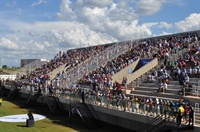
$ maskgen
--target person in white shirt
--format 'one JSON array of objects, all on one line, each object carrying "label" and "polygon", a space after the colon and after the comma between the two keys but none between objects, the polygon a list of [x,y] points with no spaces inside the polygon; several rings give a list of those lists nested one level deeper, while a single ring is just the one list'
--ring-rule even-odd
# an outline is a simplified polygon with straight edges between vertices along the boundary
[{"label": "person in white shirt", "polygon": [[185,83],[188,84],[189,84],[189,76],[186,74],[184,77]]},{"label": "person in white shirt", "polygon": [[163,82],[160,82],[159,87],[158,85],[158,90],[154,91],[156,92],[160,92],[163,91]]},{"label": "person in white shirt", "polygon": [[166,82],[164,82],[163,87],[163,92],[162,90],[163,94],[167,89],[167,85],[168,86]]},{"label": "person in white shirt", "polygon": [[197,69],[194,67],[192,70],[193,73],[192,73],[195,78],[197,74]]},{"label": "person in white shirt", "polygon": [[188,74],[190,78],[192,75],[192,68],[190,67],[188,70]]}]

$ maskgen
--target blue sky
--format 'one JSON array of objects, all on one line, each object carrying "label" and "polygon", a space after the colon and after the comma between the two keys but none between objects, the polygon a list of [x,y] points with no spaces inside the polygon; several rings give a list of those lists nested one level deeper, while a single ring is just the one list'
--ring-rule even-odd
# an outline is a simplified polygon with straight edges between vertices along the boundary
[{"label": "blue sky", "polygon": [[200,29],[200,0],[0,0],[0,33],[1,55],[1,65],[16,66],[20,66],[20,59],[43,58],[49,60],[57,53],[60,51],[65,51],[69,48],[75,48],[83,46],[102,44],[126,40],[129,39],[137,39],[137,38],[153,36]]}]

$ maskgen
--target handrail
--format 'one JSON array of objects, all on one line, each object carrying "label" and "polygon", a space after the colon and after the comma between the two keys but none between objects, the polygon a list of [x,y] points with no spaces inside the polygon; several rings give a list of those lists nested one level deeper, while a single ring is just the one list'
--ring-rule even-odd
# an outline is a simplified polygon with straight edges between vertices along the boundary
[{"label": "handrail", "polygon": [[[162,113],[164,114],[159,115],[154,118],[148,123],[147,123],[138,130],[138,132],[143,132],[144,131],[145,132],[152,128],[153,125],[154,127],[155,123],[157,123],[157,121],[159,125],[159,121],[161,122],[163,119],[162,118],[165,114],[166,116],[166,112]],[[161,119],[162,119],[162,120],[158,120]],[[165,118],[166,118],[166,117],[165,116]],[[156,124],[156,125],[157,125],[157,124]]]},{"label": "handrail", "polygon": [[200,108],[199,107],[199,103],[195,103],[195,112],[199,112]]},{"label": "handrail", "polygon": [[127,51],[127,47],[122,44],[124,43],[120,43],[116,45],[111,46],[113,47],[108,48],[97,54],[95,55],[97,56],[91,56],[93,57],[89,58],[80,64],[75,67],[74,67],[71,69],[70,69],[64,73],[67,78],[65,80],[63,85],[70,85],[75,82],[81,78],[86,74],[89,72],[90,72],[101,66],[106,64],[107,62],[112,60],[120,55],[125,53]]},{"label": "handrail", "polygon": [[198,97],[200,96],[198,94],[200,93],[198,92],[200,89],[200,81],[199,79],[198,83],[197,96]]},{"label": "handrail", "polygon": [[[114,110],[116,111],[119,109],[116,109],[116,100],[118,100],[114,97],[110,100],[111,99],[106,96],[104,96],[93,94],[87,94],[86,92],[85,97],[85,102],[88,104],[94,105],[105,108],[109,108]],[[70,91],[65,91],[61,93],[58,93],[61,91],[55,92],[59,94],[55,95],[55,96],[59,96],[60,98],[64,98],[68,100],[69,100],[69,102],[73,101],[77,102],[81,102],[80,93],[78,91],[74,91],[68,90]],[[163,114],[160,110],[158,113],[155,111],[149,111],[152,112],[153,112],[154,115],[159,115],[154,118],[154,119],[149,122],[149,124],[152,124],[156,122],[155,120],[161,119],[162,118],[164,114],[166,115],[173,116],[173,117],[176,115],[171,115],[170,111],[167,111],[166,107],[165,109],[164,107],[165,113]],[[128,106],[128,104],[129,100],[123,99],[122,100],[126,102],[125,103],[121,103],[119,107],[122,109],[124,108],[125,109],[128,111],[130,111],[131,106]],[[145,112],[150,112],[148,111],[144,110]],[[45,95],[45,93],[41,93],[44,95]],[[20,90],[24,90],[26,89],[22,89]],[[198,107],[196,104],[196,108]],[[147,116],[149,115],[144,115]],[[45,92],[44,90],[43,92]],[[172,110],[171,112],[173,112]],[[63,96],[60,96],[61,95]]]},{"label": "handrail", "polygon": [[[193,91],[194,89],[197,94],[197,98],[198,96],[198,88],[197,90],[196,85],[194,88],[184,87],[183,90],[183,96],[185,97],[187,93],[192,94],[193,94]],[[186,91],[186,88],[188,88],[192,91]]]}]

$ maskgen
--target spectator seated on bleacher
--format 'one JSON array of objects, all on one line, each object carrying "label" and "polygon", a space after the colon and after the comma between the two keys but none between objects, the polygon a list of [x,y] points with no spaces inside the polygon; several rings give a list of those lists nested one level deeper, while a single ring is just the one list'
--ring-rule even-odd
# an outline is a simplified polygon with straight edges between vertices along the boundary
[{"label": "spectator seated on bleacher", "polygon": [[147,76],[147,80],[146,81],[147,83],[151,83],[155,81],[155,79],[156,75],[155,77],[153,73],[149,73]]},{"label": "spectator seated on bleacher", "polygon": [[160,92],[164,93],[167,89],[167,85],[168,86],[166,81],[161,81],[159,85],[157,90],[154,92]]}]

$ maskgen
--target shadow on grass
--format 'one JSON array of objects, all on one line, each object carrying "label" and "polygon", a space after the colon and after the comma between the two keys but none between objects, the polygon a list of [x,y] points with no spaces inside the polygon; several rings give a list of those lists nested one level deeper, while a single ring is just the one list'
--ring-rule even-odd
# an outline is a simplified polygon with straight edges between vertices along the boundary
[{"label": "shadow on grass", "polygon": [[18,127],[28,127],[25,125],[15,125]]}]

